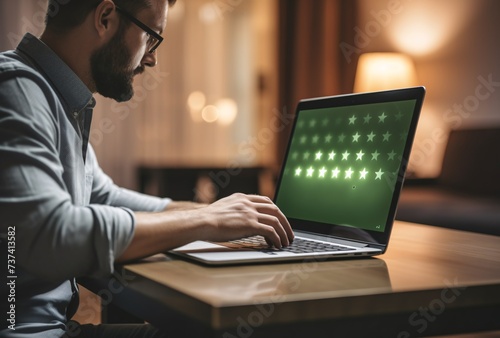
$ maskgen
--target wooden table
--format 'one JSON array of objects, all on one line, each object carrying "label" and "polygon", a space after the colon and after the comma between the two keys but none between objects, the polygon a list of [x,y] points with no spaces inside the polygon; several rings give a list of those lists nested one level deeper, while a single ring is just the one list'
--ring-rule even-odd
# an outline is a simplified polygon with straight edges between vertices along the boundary
[{"label": "wooden table", "polygon": [[105,304],[111,302],[127,311],[172,333],[173,337],[414,337],[500,329],[500,237],[484,235],[396,221],[387,253],[379,257],[359,260],[315,261],[280,264],[224,267],[207,267],[162,255],[156,256],[137,264],[129,264],[118,269],[114,278],[106,281],[87,280],[84,285],[101,296]]}]

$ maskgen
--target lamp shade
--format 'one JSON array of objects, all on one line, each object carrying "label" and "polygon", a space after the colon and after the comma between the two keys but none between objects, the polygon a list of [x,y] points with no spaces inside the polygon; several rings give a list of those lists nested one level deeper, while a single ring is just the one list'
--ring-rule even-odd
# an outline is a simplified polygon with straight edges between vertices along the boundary
[{"label": "lamp shade", "polygon": [[392,89],[408,87],[417,85],[417,79],[415,67],[413,60],[409,56],[399,53],[367,53],[361,55],[359,59],[356,74],[354,88],[354,92],[367,92]]}]

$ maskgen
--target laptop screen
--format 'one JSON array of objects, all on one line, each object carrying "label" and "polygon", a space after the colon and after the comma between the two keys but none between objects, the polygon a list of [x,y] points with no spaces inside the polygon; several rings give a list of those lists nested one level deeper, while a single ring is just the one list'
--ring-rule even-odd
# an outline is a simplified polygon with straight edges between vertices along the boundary
[{"label": "laptop screen", "polygon": [[[415,130],[417,117],[422,102],[416,98],[399,97],[395,100],[387,101],[387,91],[381,98],[372,93],[348,96],[304,101],[299,104],[293,130],[276,196],[275,202],[289,219],[309,221],[319,224],[361,229],[369,233],[382,233],[392,224],[399,192]],[[303,230],[308,230],[306,223]]]}]

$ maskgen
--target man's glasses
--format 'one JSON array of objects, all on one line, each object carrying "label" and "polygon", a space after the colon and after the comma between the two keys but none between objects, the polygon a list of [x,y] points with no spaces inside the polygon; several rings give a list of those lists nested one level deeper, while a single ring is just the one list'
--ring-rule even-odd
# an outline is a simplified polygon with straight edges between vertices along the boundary
[{"label": "man's glasses", "polygon": [[163,41],[163,37],[154,31],[149,27],[133,16],[133,15],[117,6],[115,6],[117,11],[147,33],[149,37],[147,44],[148,50],[149,53],[153,54],[162,42]]}]

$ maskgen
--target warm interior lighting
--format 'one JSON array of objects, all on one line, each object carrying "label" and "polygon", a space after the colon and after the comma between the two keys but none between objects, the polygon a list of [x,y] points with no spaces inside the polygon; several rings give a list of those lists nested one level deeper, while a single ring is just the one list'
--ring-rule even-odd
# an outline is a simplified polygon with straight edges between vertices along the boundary
[{"label": "warm interior lighting", "polygon": [[204,93],[200,91],[193,91],[188,97],[187,103],[192,119],[196,122],[200,122],[203,120],[201,114],[201,112],[206,103],[206,97]]},{"label": "warm interior lighting", "polygon": [[193,91],[188,97],[187,104],[191,117],[194,122],[203,122],[212,123],[217,122],[221,125],[225,126],[233,123],[238,113],[238,108],[237,104],[233,99],[225,98],[219,100],[213,105],[207,105],[207,100],[205,94],[200,91]]},{"label": "warm interior lighting", "polygon": [[428,22],[428,20],[418,18],[416,15],[398,29],[395,29],[389,33],[389,35],[397,46],[402,50],[412,55],[424,55],[429,54],[437,50],[444,45],[445,35],[446,32],[434,22]]},{"label": "warm interior lighting", "polygon": [[219,123],[223,125],[230,125],[235,119],[237,115],[238,110],[237,105],[235,101],[231,99],[220,99],[216,104],[218,111],[219,115],[218,122]]},{"label": "warm interior lighting", "polygon": [[196,110],[200,110],[204,107],[206,102],[206,98],[204,93],[200,91],[194,91],[189,95],[188,100],[188,105],[190,109]]},{"label": "warm interior lighting", "polygon": [[219,14],[217,10],[217,6],[215,2],[210,2],[202,5],[199,10],[199,17],[200,21],[206,24],[210,24],[216,22],[219,18]]},{"label": "warm interior lighting", "polygon": [[360,56],[357,69],[354,88],[354,92],[367,92],[399,88],[409,87],[417,85],[417,79],[415,67],[412,59],[406,55],[398,53],[367,53]]},{"label": "warm interior lighting", "polygon": [[459,38],[458,35],[469,23],[471,19],[475,17],[475,12],[482,6],[481,2],[475,1],[470,1],[442,0],[438,1],[430,0],[423,0],[419,1],[410,1],[405,4],[403,10],[399,13],[391,18],[391,29],[388,30],[388,36],[395,48],[411,55],[429,55],[443,48],[448,44],[450,40]]},{"label": "warm interior lighting", "polygon": [[210,123],[216,122],[218,120],[219,116],[218,108],[217,107],[212,105],[209,105],[204,108],[203,108],[201,116],[202,116],[203,121]]}]

